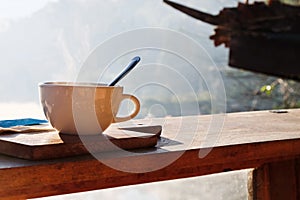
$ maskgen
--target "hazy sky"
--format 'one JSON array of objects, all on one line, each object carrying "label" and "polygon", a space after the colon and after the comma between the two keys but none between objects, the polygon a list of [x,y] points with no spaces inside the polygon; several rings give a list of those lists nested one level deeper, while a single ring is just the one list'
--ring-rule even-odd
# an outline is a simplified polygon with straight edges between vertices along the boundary
[{"label": "hazy sky", "polygon": [[[16,19],[28,16],[35,12],[43,7],[49,2],[60,1],[58,0],[0,0],[0,19],[3,18]],[[239,0],[214,0],[212,3],[217,5],[216,8],[221,6],[228,5],[234,5]],[[197,1],[191,0],[184,0],[184,4],[190,5],[194,5]],[[201,5],[210,4],[211,5],[211,1],[202,1]],[[206,11],[205,6],[204,7],[203,11]],[[179,2],[181,1],[176,1]],[[211,9],[210,12],[212,11]]]},{"label": "hazy sky", "polygon": [[[75,80],[83,62],[94,49],[114,35],[138,28],[156,27],[174,30],[193,38],[202,49],[201,51],[194,51],[188,55],[193,56],[202,62],[197,65],[197,69],[209,69],[216,64],[222,70],[226,68],[228,57],[228,50],[223,47],[215,47],[209,37],[214,31],[214,27],[194,19],[164,4],[162,0],[36,0],[0,0],[0,66],[1,70],[0,77],[1,82],[0,93],[5,94],[0,96],[0,103],[14,102],[18,103],[30,102],[39,102],[38,89],[38,83],[45,81],[61,80],[66,81]],[[166,82],[168,89],[176,89],[177,94],[186,97],[190,97],[188,92],[182,86],[192,86],[193,91],[200,95],[202,90],[205,92],[203,81],[191,66],[167,55],[162,56],[153,50],[138,52],[144,56],[139,66],[145,66],[132,72],[122,83],[128,92],[134,92],[137,84],[147,80],[157,83],[162,80]],[[203,11],[215,14],[219,12],[222,8],[236,6],[239,0],[175,0],[178,2]],[[120,71],[124,64],[128,62],[129,59],[114,63],[106,77],[110,80]],[[148,86],[146,91],[145,86],[138,94],[140,99],[145,96],[145,104],[147,93],[151,94],[152,87]],[[111,53],[115,55],[115,50],[126,45],[123,41],[114,46],[119,48],[111,48]],[[168,64],[164,63],[167,67],[161,67],[164,65],[149,65],[153,63],[159,63],[170,57]],[[180,49],[186,46],[177,41],[172,43]],[[160,102],[170,100],[161,94]],[[94,65],[98,68],[103,71],[106,65]],[[170,77],[170,72],[179,72]],[[181,78],[174,82],[174,76]],[[205,94],[201,96],[205,102]],[[191,51],[188,47],[185,53]],[[172,96],[166,92],[167,97]],[[169,44],[164,40],[163,44]],[[158,77],[168,74],[162,78]],[[156,93],[160,92],[155,88]],[[158,37],[155,41],[160,41]],[[101,79],[105,83],[107,80]],[[135,37],[132,41],[136,41]]]},{"label": "hazy sky", "polygon": [[56,0],[0,0],[0,18],[3,18],[16,19],[28,16],[35,12],[43,7],[49,2],[58,1]]},{"label": "hazy sky", "polygon": [[[209,112],[210,106],[210,97],[207,93],[207,83],[218,92],[220,88],[214,76],[210,78],[206,73],[204,77],[196,71],[208,69],[212,71],[215,65],[222,74],[225,85],[228,112],[252,109],[268,108],[273,105],[270,101],[253,95],[244,96],[239,94],[248,94],[265,84],[266,79],[253,75],[254,81],[247,87],[240,86],[239,79],[235,78],[236,69],[227,67],[229,50],[223,46],[215,47],[209,36],[213,34],[215,27],[196,20],[164,4],[162,0],[21,0],[0,0],[0,81],[0,118],[7,118],[27,116],[29,110],[41,116],[39,101],[38,83],[46,81],[71,81],[75,80],[84,62],[93,50],[105,47],[104,42],[113,37],[126,31],[148,27],[153,27],[177,31],[186,35],[196,41],[201,50],[192,51],[186,43],[183,45],[180,39],[172,43],[169,36],[161,44],[165,45],[174,44],[180,50],[187,48],[184,52],[200,61],[194,67],[166,52],[160,55],[160,51],[150,50],[139,52],[142,61],[136,69],[119,83],[125,87],[125,92],[136,95],[142,102],[141,116],[148,116],[147,113],[154,114],[178,115],[180,105],[180,112],[187,115],[194,114],[194,108],[199,102],[201,113]],[[236,7],[239,0],[173,0],[208,13],[217,14],[225,7]],[[119,59],[106,69],[107,65],[93,65],[102,73],[90,73],[94,75],[101,75],[100,83],[109,81],[119,73],[132,55],[128,54],[123,60]],[[127,40],[130,44],[119,42],[114,47],[110,46],[109,50],[97,57],[98,59],[107,58],[106,54],[116,55],[115,51],[121,47],[129,48],[131,41],[137,41],[138,36]],[[153,39],[153,33],[144,38],[159,42],[161,37]],[[156,104],[160,105],[164,109],[158,110]],[[12,116],[7,113],[15,108]],[[155,91],[155,98],[153,101],[153,91]],[[167,49],[171,46],[166,46],[162,49]],[[143,42],[144,35],[140,35]]]}]

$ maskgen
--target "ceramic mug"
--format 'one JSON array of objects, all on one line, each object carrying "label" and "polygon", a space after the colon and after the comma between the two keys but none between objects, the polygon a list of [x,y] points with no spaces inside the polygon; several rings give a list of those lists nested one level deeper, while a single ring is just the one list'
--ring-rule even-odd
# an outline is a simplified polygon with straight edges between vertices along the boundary
[{"label": "ceramic mug", "polygon": [[[68,134],[78,134],[87,135],[100,134],[113,123],[126,121],[135,117],[138,113],[140,109],[140,104],[138,100],[135,96],[127,94],[123,94],[123,87],[119,86],[108,86],[104,84],[83,83],[65,82],[47,82],[39,84],[39,86],[41,103],[46,117],[52,126],[61,133]],[[127,116],[123,117],[118,117],[117,115],[121,102],[126,99],[131,100],[135,106],[133,112]]]}]

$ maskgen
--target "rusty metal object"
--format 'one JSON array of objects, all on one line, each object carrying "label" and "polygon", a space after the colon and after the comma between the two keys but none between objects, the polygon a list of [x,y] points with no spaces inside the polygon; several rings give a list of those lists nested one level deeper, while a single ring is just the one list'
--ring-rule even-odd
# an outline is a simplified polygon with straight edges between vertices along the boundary
[{"label": "rusty metal object", "polygon": [[218,16],[216,16],[206,13],[196,10],[192,8],[187,7],[171,1],[165,0],[164,1],[165,3],[180,11],[189,15],[190,16],[205,22],[214,25],[218,25],[220,20]]},{"label": "rusty metal object", "polygon": [[[230,43],[229,64],[230,66],[243,69],[275,76],[297,80],[300,81],[300,64],[299,60],[300,50],[300,40],[295,40],[285,39],[284,37],[280,37],[276,34],[271,34],[264,36],[238,36],[232,37]],[[288,35],[286,37],[290,38]]]},{"label": "rusty metal object", "polygon": [[300,69],[299,65],[300,45],[300,7],[284,4],[277,1],[273,1],[268,4],[261,2],[256,2],[253,4],[247,4],[239,3],[237,7],[233,8],[225,8],[220,11],[218,15],[213,15],[206,13],[166,0],[164,2],[186,14],[200,20],[216,26],[215,30],[215,34],[209,37],[214,41],[215,46],[224,45],[230,48],[230,53],[229,64],[230,66],[282,77],[300,80]]}]

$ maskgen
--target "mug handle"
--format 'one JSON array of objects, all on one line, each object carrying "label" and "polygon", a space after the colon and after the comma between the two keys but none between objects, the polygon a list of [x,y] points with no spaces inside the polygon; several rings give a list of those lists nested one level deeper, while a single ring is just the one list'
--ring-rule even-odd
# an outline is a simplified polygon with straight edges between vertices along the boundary
[{"label": "mug handle", "polygon": [[140,109],[140,103],[139,101],[135,96],[127,94],[123,94],[123,97],[122,102],[125,99],[129,99],[134,103],[135,107],[134,111],[128,116],[122,117],[117,117],[117,115],[114,119],[114,123],[117,122],[122,122],[127,121],[133,118],[139,113]]}]

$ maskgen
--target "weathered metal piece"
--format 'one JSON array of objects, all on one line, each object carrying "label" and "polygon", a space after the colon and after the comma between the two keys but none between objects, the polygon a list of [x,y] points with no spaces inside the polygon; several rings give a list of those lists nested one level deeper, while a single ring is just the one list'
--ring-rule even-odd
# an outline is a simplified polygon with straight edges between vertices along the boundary
[{"label": "weathered metal piece", "polygon": [[225,8],[217,15],[213,15],[206,13],[166,0],[164,2],[186,14],[197,19],[216,26],[215,30],[215,34],[209,37],[214,41],[215,46],[224,45],[230,48],[230,53],[229,64],[230,66],[282,77],[300,80],[300,64],[299,60],[300,50],[300,7],[284,4],[277,1],[273,1],[268,4],[261,2],[256,2],[252,4],[247,4],[239,3],[236,8]]}]

